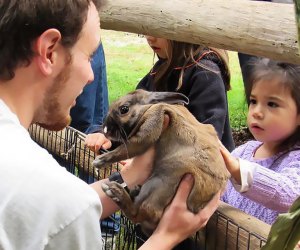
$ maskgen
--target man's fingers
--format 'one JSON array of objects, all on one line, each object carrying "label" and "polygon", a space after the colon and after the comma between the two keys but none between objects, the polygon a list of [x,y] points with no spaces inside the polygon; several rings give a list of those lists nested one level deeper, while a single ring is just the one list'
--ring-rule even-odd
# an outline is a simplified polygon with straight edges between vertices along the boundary
[{"label": "man's fingers", "polygon": [[[221,191],[218,191],[214,196],[207,204],[204,209],[205,210],[210,211],[214,211],[218,206],[220,202]],[[211,214],[213,214],[212,212]]]},{"label": "man's fingers", "polygon": [[218,207],[220,203],[220,201],[221,191],[218,191],[214,196],[206,205],[203,209],[199,211],[198,215],[201,220],[205,221],[209,219]]},{"label": "man's fingers", "polygon": [[182,179],[179,186],[176,194],[173,200],[175,202],[183,203],[182,202],[182,201],[186,201],[189,195],[194,183],[194,178],[192,174],[186,174]]}]

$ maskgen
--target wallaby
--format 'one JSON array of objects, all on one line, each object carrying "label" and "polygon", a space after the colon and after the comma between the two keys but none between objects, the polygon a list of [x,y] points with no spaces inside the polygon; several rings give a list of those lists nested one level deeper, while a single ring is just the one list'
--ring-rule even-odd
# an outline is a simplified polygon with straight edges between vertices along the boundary
[{"label": "wallaby", "polygon": [[[225,188],[229,175],[219,149],[219,144],[216,132],[212,125],[202,124],[196,120],[192,114],[181,104],[188,104],[188,98],[182,94],[173,92],[149,92],[142,90],[137,90],[119,99],[111,105],[104,123],[105,136],[113,141],[123,142],[120,146],[107,153],[97,156],[94,162],[94,167],[101,168],[115,162],[134,157],[143,153],[151,146],[155,145],[155,156],[152,173],[148,180],[140,187],[128,193],[118,182],[109,182],[102,186],[104,192],[118,204],[127,217],[135,223],[139,223],[145,234],[150,235],[156,227],[166,206],[170,203],[184,174],[189,173],[193,174],[195,181],[187,202],[189,210],[196,213],[220,190]],[[163,130],[164,116],[169,115],[169,125]]]}]

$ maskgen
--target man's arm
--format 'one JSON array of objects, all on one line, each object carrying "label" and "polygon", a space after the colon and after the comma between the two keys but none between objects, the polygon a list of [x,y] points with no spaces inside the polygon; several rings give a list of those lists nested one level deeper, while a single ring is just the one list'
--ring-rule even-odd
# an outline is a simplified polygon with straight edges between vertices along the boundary
[{"label": "man's arm", "polygon": [[[152,166],[154,157],[154,148],[150,148],[150,149],[146,151],[143,155],[133,158],[130,164],[123,167],[120,172],[123,179],[129,188],[131,188],[137,185],[143,184],[149,176],[152,170]],[[119,209],[116,203],[104,193],[101,187],[101,183],[106,182],[107,178],[93,183],[90,185],[98,194],[102,204],[103,208],[103,212],[100,219],[103,219],[109,216],[113,213]]]}]

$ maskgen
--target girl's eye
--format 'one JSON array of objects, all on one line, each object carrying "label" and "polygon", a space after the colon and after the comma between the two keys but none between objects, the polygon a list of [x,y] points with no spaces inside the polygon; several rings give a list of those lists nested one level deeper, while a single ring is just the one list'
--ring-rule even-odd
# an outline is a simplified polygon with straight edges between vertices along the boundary
[{"label": "girl's eye", "polygon": [[250,98],[249,102],[250,106],[252,103],[252,105],[256,104],[256,100],[252,98]]},{"label": "girl's eye", "polygon": [[119,107],[119,111],[121,115],[122,113],[122,115],[128,113],[129,109],[130,108],[126,105],[123,105]]},{"label": "girl's eye", "polygon": [[277,103],[273,102],[268,102],[268,106],[274,108],[279,107],[279,105]]}]

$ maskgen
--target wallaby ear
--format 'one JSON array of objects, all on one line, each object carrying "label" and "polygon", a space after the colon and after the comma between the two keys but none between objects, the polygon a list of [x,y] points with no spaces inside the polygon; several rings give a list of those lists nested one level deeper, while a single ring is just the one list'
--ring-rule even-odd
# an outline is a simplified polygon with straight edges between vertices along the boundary
[{"label": "wallaby ear", "polygon": [[183,94],[175,92],[148,92],[150,93],[148,97],[149,98],[148,102],[152,104],[158,103],[161,102],[172,104],[179,104],[188,105],[189,103],[189,99]]}]

